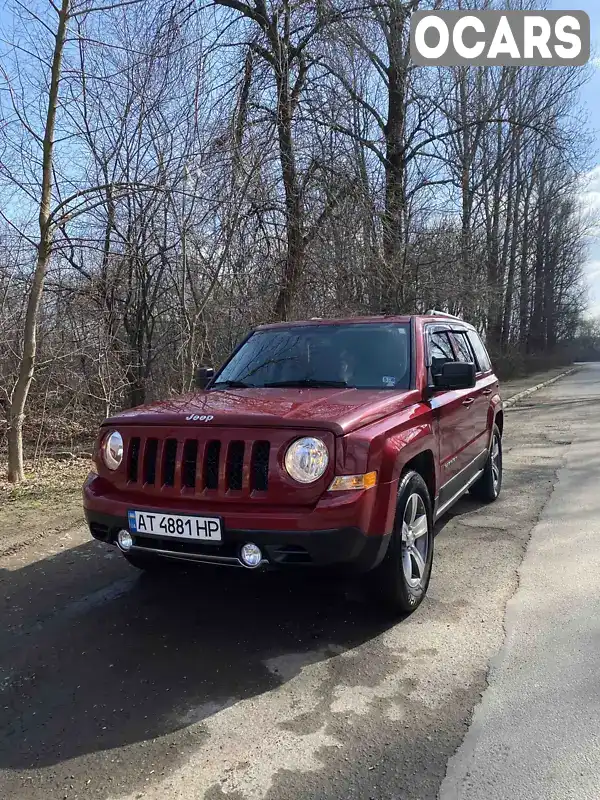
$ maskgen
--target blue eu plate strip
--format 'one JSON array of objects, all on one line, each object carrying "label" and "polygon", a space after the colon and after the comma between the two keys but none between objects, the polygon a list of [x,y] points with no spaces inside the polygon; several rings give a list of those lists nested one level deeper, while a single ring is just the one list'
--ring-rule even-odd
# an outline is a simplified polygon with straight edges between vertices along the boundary
[{"label": "blue eu plate strip", "polygon": [[130,532],[134,533],[137,532],[135,511],[130,510],[129,512],[128,510],[128,519]]}]

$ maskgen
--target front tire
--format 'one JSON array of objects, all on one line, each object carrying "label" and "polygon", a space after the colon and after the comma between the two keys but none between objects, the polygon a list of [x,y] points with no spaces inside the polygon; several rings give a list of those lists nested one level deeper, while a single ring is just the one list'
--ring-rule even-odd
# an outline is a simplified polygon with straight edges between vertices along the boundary
[{"label": "front tire", "polygon": [[496,500],[501,490],[502,484],[502,439],[500,431],[497,425],[494,425],[491,446],[483,473],[470,489],[471,495],[476,499],[485,503],[490,503]]},{"label": "front tire", "polygon": [[427,486],[421,475],[413,471],[408,471],[402,475],[398,489],[397,506],[394,527],[386,555],[380,565],[371,573],[372,585],[378,597],[390,611],[396,614],[407,614],[415,610],[425,597],[430,579],[434,545],[432,504]]}]

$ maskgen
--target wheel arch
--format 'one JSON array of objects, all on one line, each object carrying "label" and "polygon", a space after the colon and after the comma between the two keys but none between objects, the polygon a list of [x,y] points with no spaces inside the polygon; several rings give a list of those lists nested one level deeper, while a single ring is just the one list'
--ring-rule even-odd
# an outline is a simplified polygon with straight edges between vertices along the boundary
[{"label": "wheel arch", "polygon": [[504,424],[504,412],[501,408],[495,416],[494,421],[498,428],[501,436],[503,436]]},{"label": "wheel arch", "polygon": [[431,449],[425,449],[414,456],[408,461],[403,466],[401,475],[410,470],[415,471],[422,477],[426,484],[429,491],[431,503],[433,504],[436,494],[437,483],[436,479],[435,460],[434,455]]}]

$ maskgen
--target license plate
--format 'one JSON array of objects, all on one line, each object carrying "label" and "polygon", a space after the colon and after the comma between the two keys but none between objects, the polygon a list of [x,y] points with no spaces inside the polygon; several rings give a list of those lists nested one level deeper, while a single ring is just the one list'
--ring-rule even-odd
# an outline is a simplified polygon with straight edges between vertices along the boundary
[{"label": "license plate", "polygon": [[221,522],[218,518],[197,516],[189,516],[130,510],[128,514],[129,528],[131,533],[144,534],[182,539],[219,542],[222,538]]}]

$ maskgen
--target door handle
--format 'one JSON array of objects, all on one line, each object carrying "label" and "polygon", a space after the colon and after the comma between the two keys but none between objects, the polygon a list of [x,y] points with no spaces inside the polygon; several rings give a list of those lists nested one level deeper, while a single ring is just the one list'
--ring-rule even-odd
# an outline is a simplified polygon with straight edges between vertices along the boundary
[{"label": "door handle", "polygon": [[486,395],[490,395],[492,393],[492,389],[490,388],[486,388],[482,390],[482,394]]},{"label": "door handle", "polygon": [[474,398],[470,397],[462,401],[462,404],[465,406],[469,406],[474,402]]}]

